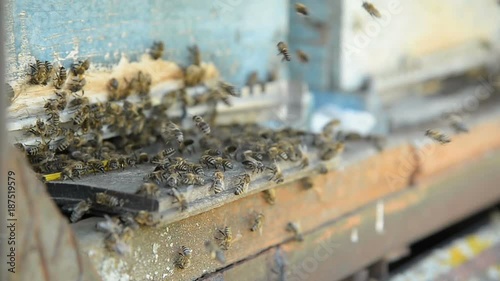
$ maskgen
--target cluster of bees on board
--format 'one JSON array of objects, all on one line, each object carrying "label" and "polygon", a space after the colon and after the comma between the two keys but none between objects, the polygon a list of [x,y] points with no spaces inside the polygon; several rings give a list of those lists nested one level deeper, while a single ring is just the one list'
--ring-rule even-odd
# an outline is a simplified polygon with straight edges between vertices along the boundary
[{"label": "cluster of bees on board", "polygon": [[[29,66],[29,84],[54,86],[54,96],[45,102],[44,107],[47,119],[37,119],[35,123],[24,128],[26,134],[37,138],[37,145],[15,144],[27,157],[35,172],[44,180],[47,174],[60,173],[61,180],[73,180],[86,175],[121,170],[143,164],[149,164],[154,168],[142,178],[144,183],[138,187],[136,194],[157,199],[164,188],[179,203],[181,212],[189,208],[189,203],[180,189],[187,186],[192,188],[209,184],[211,193],[218,194],[230,188],[236,197],[245,193],[253,179],[267,174],[267,180],[278,185],[285,181],[282,162],[291,163],[301,170],[310,166],[307,148],[312,146],[317,153],[318,160],[323,163],[341,155],[347,141],[360,139],[359,135],[339,131],[340,120],[330,120],[319,134],[288,128],[277,130],[264,128],[256,124],[237,124],[214,126],[217,114],[216,105],[220,102],[230,106],[231,98],[240,96],[238,88],[221,80],[199,95],[188,95],[186,87],[202,84],[203,73],[200,50],[195,46],[189,48],[193,63],[184,69],[184,88],[164,94],[159,105],[152,105],[150,94],[152,80],[150,74],[139,70],[131,80],[112,78],[107,83],[108,101],[91,103],[84,91],[86,83],[85,75],[90,66],[90,60],[77,61],[67,70],[61,65],[56,70],[50,62],[37,60]],[[124,255],[131,251],[130,241],[139,225],[154,226],[159,223],[159,215],[145,211],[140,211],[136,214],[126,213],[113,217],[105,215],[104,220],[97,223],[96,229],[105,233],[104,245],[111,251]],[[123,201],[102,191],[70,208],[70,222],[77,222],[96,205],[114,207],[124,205]],[[213,240],[207,240],[204,245],[211,258],[225,264],[225,252],[237,238],[230,227],[226,226],[217,230]],[[180,269],[188,268],[194,251],[186,246],[181,246],[175,261],[175,266]],[[196,115],[188,116],[188,107],[209,103],[213,109],[204,116]],[[429,129],[424,134],[442,144],[450,142],[450,138],[436,129]],[[149,52],[152,59],[162,58],[165,44],[155,41]],[[261,233],[265,216],[259,212],[254,218],[249,231]],[[285,228],[299,241],[303,240],[299,224],[291,221]],[[457,115],[450,115],[451,125],[458,132],[469,131]],[[181,103],[184,113],[182,117],[167,116],[169,111],[177,101]],[[277,47],[285,62],[292,60],[285,42],[279,42]],[[268,204],[274,204],[276,199],[275,188],[262,192]],[[374,17],[380,17],[380,13],[371,3],[363,2],[363,8]],[[310,12],[305,5],[297,3],[295,7],[299,15],[308,16]],[[61,111],[70,112],[72,121],[68,124],[63,124],[60,119]],[[245,172],[227,179],[225,171],[240,168]],[[366,139],[374,142],[378,149],[382,149],[381,137],[370,136]],[[142,149],[156,145],[161,147],[159,152],[151,154]],[[324,174],[328,172],[326,165],[321,164],[312,172]],[[311,177],[300,180],[306,189],[313,187]],[[305,53],[298,49],[297,54],[300,61],[306,63],[309,59]],[[104,128],[117,136],[107,140],[103,137]],[[133,94],[140,98],[140,102],[131,102],[126,99]],[[192,124],[187,129],[180,125],[187,121]]]}]

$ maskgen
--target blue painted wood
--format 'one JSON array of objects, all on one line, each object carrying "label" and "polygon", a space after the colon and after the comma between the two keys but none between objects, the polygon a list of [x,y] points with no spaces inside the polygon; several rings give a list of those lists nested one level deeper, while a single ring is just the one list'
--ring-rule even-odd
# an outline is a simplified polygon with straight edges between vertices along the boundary
[{"label": "blue painted wood", "polygon": [[154,40],[163,40],[166,45],[165,58],[184,64],[188,63],[187,46],[195,43],[200,46],[206,61],[213,61],[219,68],[224,77],[234,83],[243,84],[250,71],[258,71],[261,78],[265,78],[267,71],[273,68],[279,61],[276,48],[277,41],[287,39],[288,21],[288,0],[254,0],[250,1],[236,0],[218,0],[214,1],[198,0],[126,0],[105,0],[73,1],[51,0],[42,1],[34,0],[10,0],[7,11],[9,20],[7,32],[13,39],[11,43],[7,40],[9,55],[10,70],[22,71],[29,59],[37,58],[52,61],[60,58],[66,66],[73,61],[72,52],[77,51],[80,58],[91,57],[93,62],[111,65],[117,62],[123,53],[132,59],[136,58],[150,46]]}]

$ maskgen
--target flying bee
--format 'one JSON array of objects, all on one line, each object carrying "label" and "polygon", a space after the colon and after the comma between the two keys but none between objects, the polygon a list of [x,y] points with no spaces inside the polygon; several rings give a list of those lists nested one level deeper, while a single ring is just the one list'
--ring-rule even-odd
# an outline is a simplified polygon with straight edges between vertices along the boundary
[{"label": "flying bee", "polygon": [[160,221],[160,217],[157,214],[142,210],[138,212],[134,218],[134,219],[138,224],[143,225],[150,226],[154,226],[158,225]]},{"label": "flying bee", "polygon": [[142,195],[154,198],[158,198],[160,194],[160,189],[158,185],[154,183],[143,183],[140,187],[136,192],[136,194],[141,195]]},{"label": "flying bee", "polygon": [[371,3],[367,2],[363,2],[362,6],[372,17],[381,18],[381,14],[375,6]]},{"label": "flying bee", "polygon": [[211,130],[209,124],[206,122],[204,120],[201,116],[198,115],[194,115],[196,116],[193,116],[193,120],[200,131],[205,135],[210,134]]},{"label": "flying bee", "polygon": [[240,195],[244,193],[248,190],[249,185],[251,181],[251,179],[250,175],[245,173],[246,174],[242,174],[236,177],[237,181],[236,182],[234,195]]},{"label": "flying bee", "polygon": [[219,240],[219,246],[220,246],[222,250],[228,250],[231,245],[233,241],[233,237],[231,227],[227,226],[222,229],[217,229],[218,234],[221,234],[215,236],[215,239]]},{"label": "flying bee", "polygon": [[440,143],[441,144],[445,144],[451,142],[451,138],[448,137],[448,136],[441,132],[437,130],[432,129],[428,129],[427,131],[426,129],[425,136],[426,136]]},{"label": "flying bee", "polygon": [[123,199],[118,199],[117,197],[107,194],[103,192],[99,192],[95,194],[95,202],[98,204],[110,207],[115,207],[120,206],[120,207],[124,205],[124,203]]},{"label": "flying bee", "polygon": [[234,167],[230,160],[220,157],[215,157],[216,167],[222,167],[225,172],[226,170],[227,169],[233,169]]},{"label": "flying bee", "polygon": [[250,229],[252,232],[259,231],[259,234],[262,235],[263,223],[265,218],[263,214],[261,213],[259,213],[255,218],[252,226]]},{"label": "flying bee", "polygon": [[183,142],[184,141],[184,137],[183,133],[179,127],[174,123],[170,121],[169,122],[167,126],[167,131],[169,135],[172,134],[179,144]]},{"label": "flying bee", "polygon": [[309,13],[308,9],[304,4],[300,3],[296,3],[295,5],[295,9],[298,14],[305,16],[309,15]]},{"label": "flying bee", "polygon": [[314,187],[314,183],[311,177],[306,177],[301,180],[302,187],[307,190],[310,189]]},{"label": "flying bee", "polygon": [[338,119],[333,119],[323,126],[322,130],[322,134],[328,138],[332,138],[334,135],[334,131],[341,125],[341,121]]},{"label": "flying bee", "polygon": [[119,219],[122,223],[124,227],[127,227],[133,230],[135,230],[139,228],[139,226],[137,222],[136,222],[133,214],[128,212],[124,213],[122,213],[119,217]]},{"label": "flying bee", "polygon": [[75,93],[81,91],[82,93],[82,95],[84,95],[84,91],[83,88],[86,84],[86,80],[84,77],[78,76],[73,76],[73,78],[72,76],[68,82],[67,80],[66,87],[71,93]]},{"label": "flying bee", "polygon": [[197,66],[201,66],[201,61],[202,63],[201,57],[201,53],[197,45],[196,44],[188,48],[188,50],[190,54],[191,58],[193,64]]},{"label": "flying bee", "polygon": [[272,181],[273,181],[278,184],[283,183],[284,181],[284,177],[282,172],[281,169],[277,163],[274,163],[269,167],[266,168],[271,171],[272,176],[267,180]]},{"label": "flying bee", "polygon": [[59,69],[55,74],[55,79],[53,80],[53,84],[56,89],[61,89],[64,85],[65,82],[67,78],[66,69],[62,66],[61,65]]},{"label": "flying bee", "polygon": [[337,142],[335,143],[328,143],[324,148],[320,150],[319,155],[321,160],[324,161],[330,160],[343,152],[345,146],[343,142]]},{"label": "flying bee", "polygon": [[185,152],[191,154],[195,152],[194,145],[194,140],[192,139],[186,139],[181,143],[179,144],[179,148],[178,148],[180,153],[182,154]]},{"label": "flying bee", "polygon": [[112,78],[107,82],[108,100],[111,101],[115,101],[120,99],[121,98],[119,94],[119,82],[116,78]]},{"label": "flying bee", "polygon": [[161,41],[154,41],[153,44],[149,53],[151,57],[154,60],[156,60],[162,57],[164,50],[164,43]]},{"label": "flying bee", "polygon": [[187,209],[188,207],[188,203],[184,195],[185,194],[183,194],[176,189],[178,188],[172,188],[172,195],[175,199],[175,202],[178,202],[180,205],[180,210],[183,211]]},{"label": "flying bee", "polygon": [[296,53],[298,58],[301,63],[308,63],[309,61],[309,57],[304,51],[300,50],[296,50]]},{"label": "flying bee", "polygon": [[200,164],[204,165],[208,168],[213,167],[217,168],[217,161],[215,157],[208,155],[202,155],[199,161]]},{"label": "flying bee", "polygon": [[205,183],[204,178],[198,175],[190,173],[185,173],[181,176],[183,176],[183,183],[187,185],[198,185],[198,186],[206,184]]},{"label": "flying bee", "polygon": [[74,76],[84,75],[85,71],[89,69],[90,65],[90,61],[91,60],[87,59],[84,61],[78,61],[77,63],[73,63],[71,66],[71,71]]},{"label": "flying bee", "polygon": [[206,240],[204,244],[212,259],[216,259],[222,264],[223,264],[227,261],[226,260],[224,253],[220,248],[220,247],[213,242],[209,240]]},{"label": "flying bee", "polygon": [[263,191],[263,196],[266,202],[270,204],[270,205],[274,205],[276,201],[276,190],[273,188],[268,189]]},{"label": "flying bee", "polygon": [[224,177],[224,173],[220,171],[216,171],[213,175],[211,189],[215,192],[213,193],[217,194],[221,192],[225,189]]},{"label": "flying bee", "polygon": [[239,94],[236,88],[232,85],[228,83],[223,81],[219,81],[218,84],[219,88],[221,89],[227,94],[235,97],[239,97]]},{"label": "flying bee", "polygon": [[450,114],[448,117],[451,126],[455,131],[457,133],[468,133],[469,131],[467,127],[463,122],[462,118],[459,115],[455,114]]},{"label": "flying bee", "polygon": [[301,232],[301,229],[299,224],[294,222],[289,222],[287,225],[286,230],[293,233],[294,235],[294,239],[298,241],[303,241],[303,236]]},{"label": "flying bee", "polygon": [[104,216],[104,220],[96,223],[96,230],[106,233],[117,233],[121,232],[122,227],[118,218],[112,218],[105,214]]},{"label": "flying bee", "polygon": [[118,233],[110,233],[105,237],[104,241],[105,247],[110,251],[111,251],[115,252],[121,256],[123,256],[129,254],[131,250],[131,247],[122,239]]},{"label": "flying bee", "polygon": [[291,59],[291,58],[288,51],[288,46],[283,42],[279,42],[277,45],[277,47],[279,51],[278,55],[282,54],[283,56],[282,62],[283,61],[290,61]]},{"label": "flying bee", "polygon": [[191,263],[192,250],[189,248],[185,246],[181,246],[181,250],[178,254],[178,256],[175,261],[175,266],[180,269],[184,269],[189,267]]},{"label": "flying bee", "polygon": [[78,203],[73,209],[72,207],[72,212],[70,217],[70,221],[73,223],[74,223],[81,219],[90,209],[92,205],[92,201],[89,199],[85,200],[83,200]]},{"label": "flying bee", "polygon": [[306,147],[301,145],[300,147],[299,145],[299,154],[301,155],[301,159],[299,167],[302,169],[303,169],[309,166],[309,158],[307,153],[307,149]]}]

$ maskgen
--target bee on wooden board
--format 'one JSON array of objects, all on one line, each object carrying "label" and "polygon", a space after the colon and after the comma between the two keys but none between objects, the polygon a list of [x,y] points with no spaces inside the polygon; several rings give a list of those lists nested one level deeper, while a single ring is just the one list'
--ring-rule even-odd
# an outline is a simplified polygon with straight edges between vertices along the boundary
[{"label": "bee on wooden board", "polygon": [[134,218],[134,219],[138,224],[148,226],[154,226],[158,225],[160,221],[160,217],[157,214],[148,212],[149,211],[139,211]]},{"label": "bee on wooden board", "polygon": [[201,66],[201,61],[202,63],[201,57],[201,53],[197,45],[196,44],[188,48],[188,50],[190,54],[191,58],[192,64],[197,66]]},{"label": "bee on wooden board", "polygon": [[162,57],[163,56],[164,48],[164,43],[161,41],[154,41],[149,53],[152,59],[155,60],[156,60]]},{"label": "bee on wooden board", "polygon": [[84,95],[84,91],[83,89],[86,84],[86,79],[82,76],[78,75],[80,76],[73,76],[67,80],[66,85],[66,89],[67,89],[72,93],[76,93],[80,91],[82,92],[82,95]]},{"label": "bee on wooden board", "polygon": [[231,227],[227,226],[222,229],[217,229],[218,235],[215,236],[215,239],[219,240],[219,245],[222,250],[228,250],[230,247],[233,241],[233,236]]},{"label": "bee on wooden board", "polygon": [[296,3],[295,5],[295,9],[297,13],[304,16],[308,16],[309,15],[309,11],[307,7],[304,4],[300,3]]},{"label": "bee on wooden board", "polygon": [[90,65],[90,61],[91,60],[87,59],[83,61],[81,61],[81,60],[71,65],[71,71],[73,75],[74,76],[78,76],[82,75],[89,69]]},{"label": "bee on wooden board", "polygon": [[308,63],[309,61],[309,57],[304,51],[300,50],[296,50],[296,53],[298,58],[301,63]]},{"label": "bee on wooden board", "polygon": [[123,256],[127,255],[131,252],[131,248],[124,239],[121,238],[119,233],[110,233],[105,237],[104,241],[106,249],[110,251],[116,252],[118,255]]},{"label": "bee on wooden board", "polygon": [[108,96],[108,100],[111,101],[116,101],[120,99],[121,97],[119,94],[119,81],[115,78],[111,78],[107,83],[106,88],[107,86]]},{"label": "bee on wooden board", "polygon": [[301,229],[299,224],[295,222],[289,222],[287,225],[286,230],[293,233],[294,235],[294,239],[298,241],[303,241],[303,236],[301,232]]},{"label": "bee on wooden board", "polygon": [[[179,203],[180,207],[180,210],[183,211],[187,209],[188,207],[188,203],[186,198],[185,195],[178,191],[177,188],[172,188],[171,191],[172,191],[172,195],[175,199],[175,202]],[[191,187],[192,189],[192,186],[191,186],[187,188],[189,189]]]},{"label": "bee on wooden board", "polygon": [[181,246],[181,250],[182,251],[178,252],[178,255],[174,263],[175,263],[175,266],[180,269],[184,269],[189,267],[191,263],[192,249],[189,248],[185,246]]},{"label": "bee on wooden board", "polygon": [[53,84],[56,89],[61,89],[64,85],[65,82],[67,78],[66,69],[65,70],[64,66],[60,66],[58,71],[55,72],[55,77],[53,80]]},{"label": "bee on wooden board", "polygon": [[253,222],[253,224],[251,228],[249,229],[253,232],[259,231],[259,234],[262,235],[262,232],[264,220],[265,218],[263,214],[262,213],[258,213],[260,214],[257,214]]},{"label": "bee on wooden board", "polygon": [[306,177],[300,180],[301,183],[303,188],[307,190],[313,188],[314,186],[314,182],[311,177]]},{"label": "bee on wooden board", "polygon": [[43,62],[39,60],[35,60],[35,64],[31,64],[29,65],[30,69],[30,82],[33,84],[39,84],[46,85],[50,77],[50,74],[52,70],[52,66],[50,62],[47,61]]},{"label": "bee on wooden board", "polygon": [[251,179],[250,175],[245,173],[246,174],[242,174],[236,177],[235,191],[234,194],[236,195],[240,195],[244,193],[248,190],[249,185],[251,181]]},{"label": "bee on wooden board", "polygon": [[212,259],[216,259],[218,261],[222,264],[223,264],[227,261],[226,260],[224,253],[220,248],[220,247],[213,242],[214,241],[207,240],[204,244],[205,247],[209,253],[209,254]]},{"label": "bee on wooden board", "polygon": [[135,194],[137,194],[145,196],[154,198],[158,198],[160,195],[160,188],[157,184],[153,183],[143,183],[136,192]]},{"label": "bee on wooden board", "polygon": [[224,178],[224,173],[220,171],[215,171],[217,172],[214,172],[212,180],[211,190],[213,190],[215,194],[217,194],[221,192],[225,189]]},{"label": "bee on wooden board", "polygon": [[117,197],[107,194],[103,192],[99,192],[95,194],[95,202],[98,204],[106,206],[111,207],[123,206],[125,202],[124,201],[123,199],[118,199]]},{"label": "bee on wooden board", "polygon": [[381,18],[381,14],[378,10],[372,3],[366,2],[364,1],[362,5],[362,6],[372,17]]},{"label": "bee on wooden board", "polygon": [[341,121],[338,119],[333,119],[324,125],[322,129],[322,134],[328,138],[330,138],[334,137],[334,133],[337,128],[341,125]]},{"label": "bee on wooden board", "polygon": [[451,142],[451,138],[439,131],[434,129],[428,129],[427,131],[426,129],[425,136],[426,136],[441,144],[445,144]]},{"label": "bee on wooden board", "polygon": [[183,179],[183,183],[187,185],[196,185],[200,186],[205,184],[204,178],[201,176],[195,174],[189,173],[186,173],[182,174]]},{"label": "bee on wooden board", "polygon": [[280,41],[277,45],[278,51],[279,51],[278,55],[282,54],[283,56],[282,62],[283,61],[290,61],[291,59],[291,57],[288,51],[288,47],[285,42]]},{"label": "bee on wooden board", "polygon": [[239,93],[236,88],[236,87],[228,83],[223,81],[219,81],[218,85],[220,89],[221,89],[227,94],[235,97],[239,97]]},{"label": "bee on wooden board", "polygon": [[274,205],[276,201],[276,192],[275,188],[269,188],[271,189],[264,190],[262,193],[265,200],[265,201],[271,205]]},{"label": "bee on wooden board", "polygon": [[275,183],[279,184],[284,182],[284,177],[282,172],[281,169],[277,163],[270,164],[272,165],[266,168],[271,171],[271,177],[267,180],[272,181],[276,182]]},{"label": "bee on wooden board", "polygon": [[70,220],[73,224],[74,223],[81,219],[90,209],[92,205],[92,201],[89,199],[85,200],[83,200],[76,204],[76,205],[72,210],[71,217],[70,215]]},{"label": "bee on wooden board", "polygon": [[333,143],[329,143],[323,148],[319,151],[319,156],[322,161],[326,161],[331,159],[342,153],[344,150],[345,146],[343,142],[337,142]]}]

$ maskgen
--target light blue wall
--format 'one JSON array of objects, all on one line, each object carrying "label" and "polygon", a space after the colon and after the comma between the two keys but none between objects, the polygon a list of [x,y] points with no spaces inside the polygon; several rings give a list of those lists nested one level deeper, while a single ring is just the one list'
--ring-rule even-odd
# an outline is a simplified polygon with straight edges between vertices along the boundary
[{"label": "light blue wall", "polygon": [[68,55],[76,49],[80,58],[90,57],[95,63],[113,64],[118,61],[122,52],[133,58],[142,53],[150,46],[153,40],[163,40],[166,45],[165,58],[184,64],[188,62],[187,46],[196,43],[200,46],[206,61],[213,61],[219,68],[223,76],[231,82],[239,84],[244,83],[248,74],[252,71],[258,71],[262,78],[276,65],[283,66],[278,60],[276,42],[287,39],[288,25],[288,0],[219,0],[215,1],[201,0],[129,0],[125,1],[111,0],[80,0],[76,1],[48,0],[7,0],[7,37],[5,41],[7,46],[10,78],[18,77],[27,63],[35,57],[44,60],[54,60],[58,57],[63,59],[67,66],[73,61]]}]

